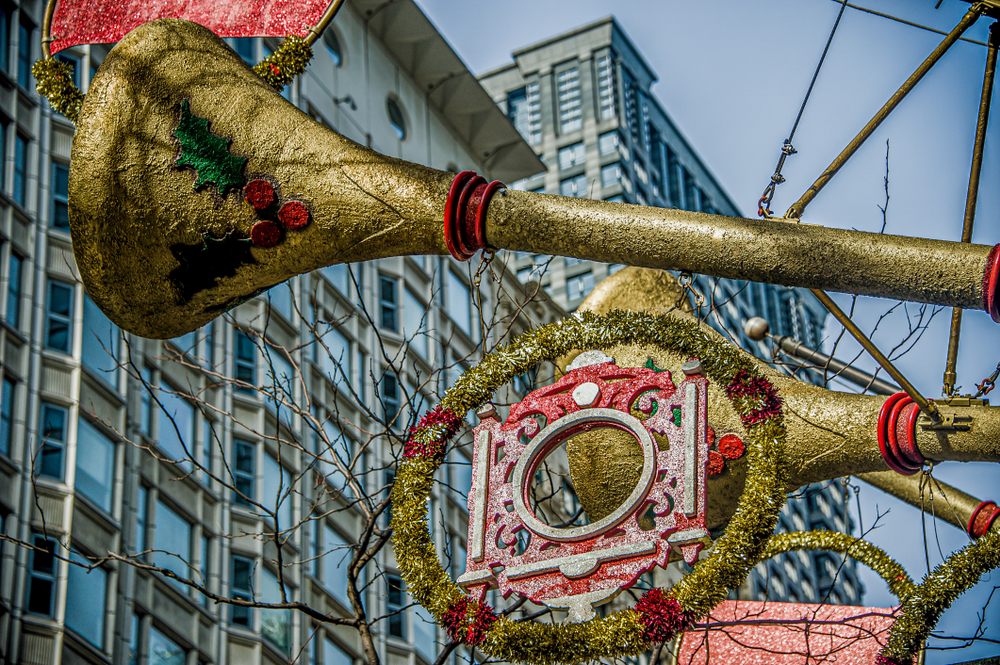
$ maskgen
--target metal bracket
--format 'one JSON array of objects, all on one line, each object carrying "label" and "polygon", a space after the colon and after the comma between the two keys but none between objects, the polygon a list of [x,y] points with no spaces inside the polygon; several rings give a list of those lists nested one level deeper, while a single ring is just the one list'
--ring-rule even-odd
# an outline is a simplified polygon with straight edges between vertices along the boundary
[{"label": "metal bracket", "polygon": [[[925,431],[943,431],[948,432],[967,431],[971,429],[972,416],[952,413],[944,413],[939,411],[940,422],[935,423],[928,416],[921,414],[916,423]],[[973,407],[984,407],[989,405],[988,400],[976,399],[967,395],[951,397],[945,400],[938,400],[937,403],[946,407],[968,408]]]}]

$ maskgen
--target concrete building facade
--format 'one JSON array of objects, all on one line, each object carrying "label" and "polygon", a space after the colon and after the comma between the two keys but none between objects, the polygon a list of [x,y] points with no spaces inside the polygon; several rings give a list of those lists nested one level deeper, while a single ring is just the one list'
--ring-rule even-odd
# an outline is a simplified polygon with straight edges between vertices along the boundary
[{"label": "concrete building facade", "polygon": [[[512,184],[515,188],[543,193],[739,216],[743,215],[650,90],[658,77],[616,20],[609,17],[515,51],[511,63],[480,75],[481,83],[547,166],[547,171]],[[827,312],[808,291],[693,275],[692,289],[702,296],[701,318],[735,343],[766,360],[771,358],[767,342],[755,343],[743,334],[743,323],[754,315],[767,318],[774,334],[790,336],[813,348],[821,348]],[[756,570],[741,592],[746,598],[859,603],[864,592],[852,561],[832,567],[833,557],[801,553],[795,556],[782,556]],[[575,259],[521,253],[509,258],[522,280],[538,280],[561,306],[572,311],[605,276],[622,267]],[[780,530],[823,529],[849,531],[852,526],[844,504],[842,487],[813,488],[788,502],[781,519]],[[803,371],[802,380],[819,382],[821,375]]]},{"label": "concrete building facade", "polygon": [[[398,434],[473,362],[481,337],[498,335],[477,311],[506,316],[514,331],[560,318],[565,312],[542,297],[525,310],[503,300],[493,279],[474,280],[474,266],[439,257],[400,258],[324,269],[294,279],[191,334],[164,343],[121,334],[88,298],[75,270],[67,212],[67,185],[73,126],[36,94],[29,68],[40,55],[39,34],[44,2],[25,2],[0,5],[0,270],[0,365],[0,527],[9,540],[0,543],[0,662],[34,664],[192,665],[296,662],[347,665],[364,654],[358,632],[287,610],[251,609],[220,604],[148,565],[196,581],[218,597],[280,601],[279,571],[288,597],[333,618],[351,615],[345,590],[346,564],[364,525],[363,497],[381,500],[391,482],[392,431]],[[379,152],[443,169],[471,169],[505,180],[522,179],[543,166],[412,0],[390,3],[350,0],[315,49],[314,63],[283,96],[314,119]],[[373,627],[374,644],[384,664],[434,663],[440,641],[435,624],[409,601],[388,546],[363,573],[362,596],[371,617],[392,615]],[[430,508],[441,550],[464,551],[469,458],[458,450],[445,466]],[[106,46],[83,46],[61,52],[84,93],[107,51]],[[230,40],[236,53],[252,64],[278,45],[272,39]],[[511,274],[502,285],[509,294],[521,288]],[[108,552],[133,559],[134,565],[107,558]]]}]

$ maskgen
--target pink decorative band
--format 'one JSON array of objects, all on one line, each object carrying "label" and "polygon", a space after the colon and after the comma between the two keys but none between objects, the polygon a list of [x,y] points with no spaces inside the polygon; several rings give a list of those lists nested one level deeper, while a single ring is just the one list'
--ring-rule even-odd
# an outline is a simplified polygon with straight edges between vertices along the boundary
[{"label": "pink decorative band", "polygon": [[504,188],[503,182],[495,181],[489,183],[483,178],[472,171],[463,171],[456,176],[451,186],[446,203],[444,219],[444,231],[447,248],[453,257],[461,261],[467,261],[478,251],[487,248],[485,229],[486,225],[486,215],[490,199],[498,191]]},{"label": "pink decorative band", "polygon": [[881,456],[889,468],[903,475],[914,475],[921,470],[924,459],[916,446],[916,424],[919,413],[918,405],[905,393],[901,392],[893,395],[884,403],[880,412],[877,427],[877,437]]}]

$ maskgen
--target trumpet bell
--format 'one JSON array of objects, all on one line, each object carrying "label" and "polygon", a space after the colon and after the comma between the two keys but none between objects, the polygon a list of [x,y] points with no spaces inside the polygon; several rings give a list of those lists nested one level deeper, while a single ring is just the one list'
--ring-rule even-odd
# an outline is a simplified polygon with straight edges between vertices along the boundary
[{"label": "trumpet bell", "polygon": [[346,259],[354,261],[409,254],[445,253],[440,222],[452,175],[380,155],[321,126],[288,102],[256,75],[219,37],[195,23],[165,18],[136,28],[114,47],[96,74],[83,105],[73,146],[69,187],[70,222],[78,270],[93,300],[119,327],[149,338],[171,338],[196,329],[228,309],[293,276]]}]

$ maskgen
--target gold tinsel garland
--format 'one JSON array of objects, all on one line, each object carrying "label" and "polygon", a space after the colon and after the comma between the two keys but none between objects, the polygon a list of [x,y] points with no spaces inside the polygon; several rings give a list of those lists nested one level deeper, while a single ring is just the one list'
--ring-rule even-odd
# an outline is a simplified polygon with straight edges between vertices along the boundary
[{"label": "gold tinsel garland", "polygon": [[[763,379],[752,363],[733,346],[704,332],[696,322],[669,316],[659,317],[615,310],[602,317],[586,313],[522,334],[508,345],[485,357],[481,363],[463,376],[441,401],[441,408],[452,413],[465,413],[483,404],[507,381],[546,360],[552,360],[574,349],[604,349],[621,344],[649,345],[701,360],[706,376],[728,387],[743,378]],[[738,586],[764,553],[765,544],[773,532],[785,497],[784,426],[779,412],[747,427],[748,456],[747,483],[736,512],[722,537],[714,543],[709,556],[670,591],[685,611],[703,615],[724,599],[729,589]],[[491,626],[479,648],[493,658],[513,662],[529,662],[548,665],[633,655],[650,648],[637,612],[624,609],[609,616],[577,624],[558,625],[516,621],[504,615]],[[393,542],[397,564],[413,597],[439,619],[465,594],[441,567],[427,525],[425,501],[441,456],[408,458],[401,463],[393,488]],[[733,404],[740,416],[747,417],[755,405]]]},{"label": "gold tinsel garland", "polygon": [[51,57],[36,61],[32,67],[32,74],[36,80],[36,89],[39,94],[47,98],[53,108],[75,124],[77,123],[84,96],[73,81],[73,71],[70,64]]},{"label": "gold tinsel garland", "polygon": [[303,38],[292,35],[288,35],[278,50],[267,56],[252,69],[267,83],[279,91],[294,80],[294,77],[303,72],[308,64],[312,57],[312,51],[310,46]]},{"label": "gold tinsel garland", "polygon": [[842,553],[867,566],[881,577],[887,583],[889,590],[903,602],[911,596],[916,588],[905,569],[877,546],[867,541],[843,533],[830,531],[808,531],[778,534],[771,538],[767,544],[761,562],[781,554],[798,550],[822,550]]}]

